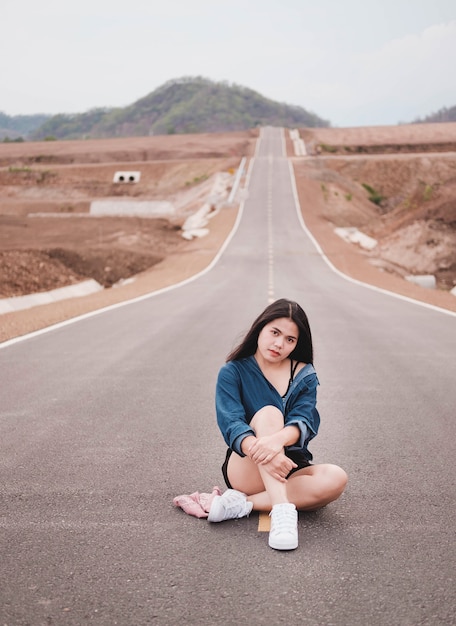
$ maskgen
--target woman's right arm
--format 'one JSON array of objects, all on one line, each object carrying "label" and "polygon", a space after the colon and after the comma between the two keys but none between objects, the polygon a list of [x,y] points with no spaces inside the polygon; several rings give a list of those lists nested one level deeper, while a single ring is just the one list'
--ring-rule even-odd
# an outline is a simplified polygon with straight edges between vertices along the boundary
[{"label": "woman's right arm", "polygon": [[254,432],[247,423],[246,412],[241,399],[241,384],[239,371],[233,363],[229,362],[220,370],[217,381],[216,388],[216,404],[217,422],[226,443],[231,448],[241,456],[246,456],[241,445],[246,436],[254,436]]}]

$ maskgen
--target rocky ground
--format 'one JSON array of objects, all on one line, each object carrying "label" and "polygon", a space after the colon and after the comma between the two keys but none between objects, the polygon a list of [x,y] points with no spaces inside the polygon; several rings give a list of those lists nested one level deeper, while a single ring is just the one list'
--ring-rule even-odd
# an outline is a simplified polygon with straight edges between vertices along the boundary
[{"label": "rocky ground", "polygon": [[[44,142],[0,145],[0,298],[44,291],[92,278],[108,288],[96,294],[1,316],[0,341],[182,280],[208,265],[233,226],[237,209],[221,206],[213,213],[208,237],[186,241],[181,230],[185,220],[209,200],[216,173],[228,172],[232,178],[242,158],[254,155],[257,132],[174,136],[70,142]],[[336,266],[351,276],[456,311],[456,298],[448,292],[456,283],[456,157],[456,123],[361,129],[301,129],[301,134],[312,157],[292,157],[299,197],[306,223]],[[174,214],[155,218],[133,217],[89,217],[90,202],[97,199],[166,200],[174,206]],[[371,252],[344,241],[333,232],[335,227],[356,227],[379,242]],[[407,274],[435,274],[439,288],[431,290],[414,285],[403,279]],[[114,172],[121,170],[142,171],[139,183],[121,185],[113,183]],[[135,276],[134,283],[111,289],[120,280]],[[287,152],[293,156],[293,145],[287,134]]]}]

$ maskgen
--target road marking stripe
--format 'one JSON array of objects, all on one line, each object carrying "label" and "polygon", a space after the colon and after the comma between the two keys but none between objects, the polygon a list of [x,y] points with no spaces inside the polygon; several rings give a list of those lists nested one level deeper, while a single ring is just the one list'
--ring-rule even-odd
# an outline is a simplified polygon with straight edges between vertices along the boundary
[{"label": "road marking stripe", "polygon": [[258,528],[258,532],[269,532],[270,530],[270,517],[268,513],[264,512],[260,512],[259,515]]},{"label": "road marking stripe", "polygon": [[268,189],[267,212],[268,254],[268,303],[274,302],[274,252],[273,237],[272,214],[272,171],[273,159],[271,154],[269,158],[268,177]]}]

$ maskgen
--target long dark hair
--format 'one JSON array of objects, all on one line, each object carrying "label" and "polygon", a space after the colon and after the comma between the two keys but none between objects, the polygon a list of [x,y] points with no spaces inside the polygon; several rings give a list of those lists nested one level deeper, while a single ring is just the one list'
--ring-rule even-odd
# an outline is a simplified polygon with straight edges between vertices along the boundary
[{"label": "long dark hair", "polygon": [[269,323],[276,319],[283,318],[287,318],[293,320],[296,324],[299,330],[299,334],[297,344],[293,351],[289,356],[290,359],[305,363],[313,363],[313,349],[311,332],[307,316],[302,308],[296,302],[286,299],[279,299],[267,307],[256,319],[242,341],[228,356],[226,360],[227,362],[244,358],[252,355],[256,352],[258,339],[261,330]]}]

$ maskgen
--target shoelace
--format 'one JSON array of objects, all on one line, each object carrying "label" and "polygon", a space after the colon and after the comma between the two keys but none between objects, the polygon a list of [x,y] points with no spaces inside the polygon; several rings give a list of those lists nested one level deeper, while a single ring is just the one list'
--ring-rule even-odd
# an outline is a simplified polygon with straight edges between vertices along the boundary
[{"label": "shoelace", "polygon": [[245,511],[246,503],[245,499],[241,499],[237,494],[231,494],[231,493],[223,498],[223,505],[226,511],[231,513],[237,515]]},{"label": "shoelace", "polygon": [[295,510],[287,507],[286,509],[282,508],[275,510],[273,516],[271,510],[270,517],[271,515],[272,528],[273,532],[288,532],[292,533],[295,532],[296,524],[296,515]]}]

